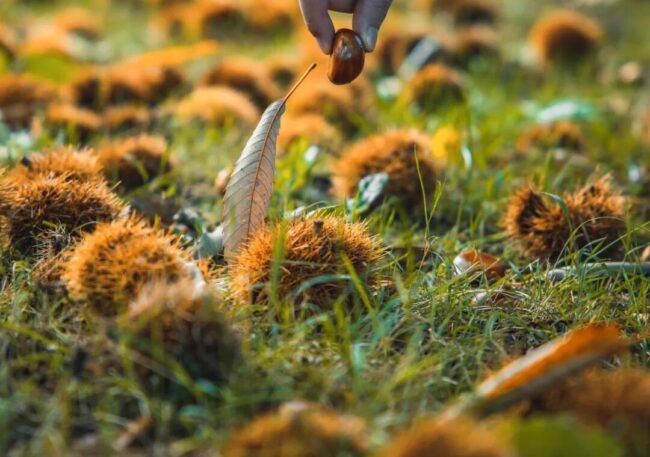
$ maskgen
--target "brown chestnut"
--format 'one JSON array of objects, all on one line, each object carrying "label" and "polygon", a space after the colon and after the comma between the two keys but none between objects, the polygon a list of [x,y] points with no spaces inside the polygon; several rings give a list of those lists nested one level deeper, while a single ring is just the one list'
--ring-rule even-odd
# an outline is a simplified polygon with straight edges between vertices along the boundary
[{"label": "brown chestnut", "polygon": [[330,57],[328,69],[328,76],[331,82],[338,85],[350,83],[360,74],[363,69],[365,61],[365,49],[361,37],[355,32],[349,29],[340,29],[335,34],[332,47],[332,53]]},{"label": "brown chestnut", "polygon": [[486,277],[490,281],[495,281],[505,276],[507,267],[501,263],[499,259],[488,254],[476,251],[466,251],[454,257],[453,264],[457,274],[468,273],[480,273]]}]

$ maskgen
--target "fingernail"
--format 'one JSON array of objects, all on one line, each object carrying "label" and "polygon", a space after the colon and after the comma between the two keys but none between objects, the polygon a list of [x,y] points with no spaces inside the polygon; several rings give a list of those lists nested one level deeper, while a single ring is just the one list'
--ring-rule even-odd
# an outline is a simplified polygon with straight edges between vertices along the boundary
[{"label": "fingernail", "polygon": [[366,52],[371,52],[375,49],[378,33],[378,29],[374,27],[368,27],[363,34],[362,38],[365,46]]}]

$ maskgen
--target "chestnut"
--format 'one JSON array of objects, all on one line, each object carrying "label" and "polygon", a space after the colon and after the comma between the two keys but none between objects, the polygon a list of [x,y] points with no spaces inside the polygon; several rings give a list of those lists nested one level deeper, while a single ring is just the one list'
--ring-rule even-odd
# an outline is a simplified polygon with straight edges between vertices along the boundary
[{"label": "chestnut", "polygon": [[455,257],[453,261],[454,268],[457,274],[468,273],[480,273],[486,277],[491,282],[499,279],[505,276],[507,267],[501,263],[499,259],[488,254],[476,251],[465,251]]},{"label": "chestnut", "polygon": [[349,29],[341,29],[336,32],[333,40],[332,51],[329,62],[328,71],[328,76],[331,82],[338,85],[350,83],[360,74],[363,69],[365,61],[365,49],[361,37],[355,32]]}]

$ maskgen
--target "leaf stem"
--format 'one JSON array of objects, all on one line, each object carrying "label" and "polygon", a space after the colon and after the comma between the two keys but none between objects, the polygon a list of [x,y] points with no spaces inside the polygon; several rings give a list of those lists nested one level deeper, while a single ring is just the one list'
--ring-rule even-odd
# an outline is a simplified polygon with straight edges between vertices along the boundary
[{"label": "leaf stem", "polygon": [[315,69],[317,65],[316,63],[312,63],[310,66],[289,91],[282,100],[283,105],[284,103],[285,105],[287,101],[296,90],[304,81],[311,72]]}]

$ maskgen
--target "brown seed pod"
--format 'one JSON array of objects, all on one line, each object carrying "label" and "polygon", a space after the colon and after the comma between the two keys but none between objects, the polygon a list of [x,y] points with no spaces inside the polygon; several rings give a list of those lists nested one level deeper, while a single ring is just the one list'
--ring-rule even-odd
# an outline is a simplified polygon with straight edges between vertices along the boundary
[{"label": "brown seed pod", "polygon": [[329,60],[328,72],[328,76],[331,82],[338,85],[350,83],[359,76],[363,69],[365,61],[365,50],[360,36],[355,32],[349,29],[340,29],[335,34],[332,46],[332,53]]}]

